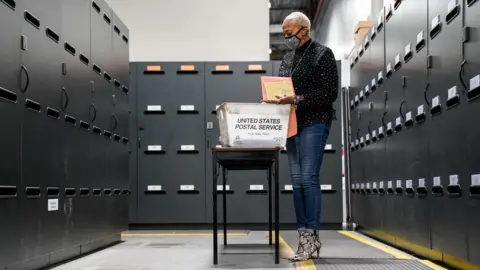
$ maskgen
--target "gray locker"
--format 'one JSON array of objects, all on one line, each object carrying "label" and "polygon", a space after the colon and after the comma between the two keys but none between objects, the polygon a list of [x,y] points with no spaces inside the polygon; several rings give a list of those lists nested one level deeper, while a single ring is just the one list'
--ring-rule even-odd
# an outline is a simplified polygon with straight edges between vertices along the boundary
[{"label": "gray locker", "polygon": [[[213,219],[211,210],[213,201],[211,197],[212,191],[211,181],[212,181],[211,147],[219,144],[218,120],[215,113],[216,107],[224,102],[258,102],[262,99],[260,76],[272,76],[272,62],[266,62],[251,63],[243,62],[237,62],[235,63],[206,63],[205,67],[206,103],[205,110],[207,125],[212,125],[212,128],[208,127],[206,131],[207,141],[206,163],[207,175],[206,179],[207,187],[207,219],[209,223]],[[268,186],[267,175],[265,171],[228,171],[227,184],[231,190],[227,196],[227,223],[264,223],[268,222]],[[222,179],[222,172],[218,180]],[[251,188],[259,189],[253,191]],[[221,221],[222,215],[219,216]],[[222,207],[221,202],[219,207]],[[252,187],[254,185],[258,187]]]},{"label": "gray locker", "polygon": [[138,117],[142,112],[138,112],[137,107],[137,78],[137,63],[130,63],[130,73],[134,75],[129,78],[130,83],[129,88],[129,106],[131,112],[129,116],[129,144],[128,146],[130,151],[129,160],[129,187],[131,191],[131,194],[129,202],[129,223],[132,224],[138,223],[138,198],[140,195],[137,190],[138,180],[138,172],[137,168],[138,156],[139,150],[137,139],[138,132],[138,128],[137,123]]},{"label": "gray locker", "polygon": [[143,223],[205,223],[205,201],[206,197],[205,182],[205,121],[204,63],[142,63],[137,66],[137,84],[139,149],[138,166],[138,222]]},{"label": "gray locker", "polygon": [[467,247],[466,218],[462,197],[462,182],[470,177],[466,167],[465,154],[469,146],[464,143],[465,134],[462,122],[461,111],[464,102],[459,77],[459,72],[462,66],[462,23],[463,1],[458,1],[457,5],[450,5],[449,1],[437,0],[429,0],[429,10],[428,23],[429,39],[430,68],[429,79],[430,87],[426,94],[430,109],[431,118],[425,124],[428,128],[430,137],[429,146],[429,153],[433,196],[431,202],[432,236],[432,248],[460,258],[467,258]]},{"label": "gray locker", "polygon": [[[402,22],[396,23],[397,28],[396,35],[401,35],[402,39],[397,41],[402,47],[402,68],[398,73],[406,77],[403,88],[405,101],[401,109],[403,130],[399,136],[405,157],[403,165],[398,163],[399,177],[402,181],[404,192],[402,200],[403,215],[399,217],[404,227],[400,227],[399,237],[424,247],[430,248],[430,231],[431,223],[429,213],[429,206],[427,198],[427,189],[425,179],[429,174],[428,137],[428,131],[424,124],[426,118],[425,111],[426,105],[423,91],[427,85],[427,69],[425,63],[427,56],[426,38],[427,20],[424,20],[427,16],[428,0],[420,1],[403,1],[398,8]],[[391,26],[386,26],[388,32]]]},{"label": "gray locker", "polygon": [[478,38],[480,35],[480,1],[467,0],[467,5],[464,9],[465,15],[465,25],[470,32],[470,37],[474,37],[464,44],[464,59],[466,60],[465,71],[462,77],[467,87],[467,97],[469,101],[462,104],[462,110],[466,139],[464,143],[469,146],[466,153],[466,157],[465,161],[468,167],[468,173],[472,176],[466,176],[462,184],[465,196],[469,195],[466,199],[467,205],[466,209],[468,217],[468,227],[467,231],[468,237],[468,257],[469,261],[475,264],[480,264],[480,234],[478,229],[480,225],[480,218],[478,214],[480,210],[480,189],[479,176],[480,170],[478,164],[478,160],[480,160],[480,153],[478,143],[480,134],[480,130],[475,121],[467,121],[467,119],[472,119],[477,118],[480,112],[479,96],[480,92],[480,88],[479,84],[480,80],[480,41]]}]

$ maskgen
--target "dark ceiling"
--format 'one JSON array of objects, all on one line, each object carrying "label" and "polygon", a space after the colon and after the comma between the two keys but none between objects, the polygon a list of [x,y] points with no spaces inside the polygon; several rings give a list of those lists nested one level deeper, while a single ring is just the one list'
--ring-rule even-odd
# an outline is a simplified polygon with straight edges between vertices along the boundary
[{"label": "dark ceiling", "polygon": [[322,0],[270,0],[270,47],[272,51],[271,54],[271,60],[278,60],[282,57],[286,50],[286,48],[284,44],[281,26],[285,17],[291,13],[295,11],[299,11],[304,13],[313,21],[318,8],[318,4]]}]

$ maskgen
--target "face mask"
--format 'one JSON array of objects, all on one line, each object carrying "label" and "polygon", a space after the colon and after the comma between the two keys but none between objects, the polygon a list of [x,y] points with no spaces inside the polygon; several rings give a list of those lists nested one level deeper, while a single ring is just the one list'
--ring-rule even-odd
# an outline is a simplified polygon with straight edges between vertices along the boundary
[{"label": "face mask", "polygon": [[288,49],[293,50],[295,50],[299,45],[301,41],[301,39],[297,37],[298,33],[304,28],[302,28],[298,30],[297,33],[289,37],[286,37],[285,39],[285,43]]}]

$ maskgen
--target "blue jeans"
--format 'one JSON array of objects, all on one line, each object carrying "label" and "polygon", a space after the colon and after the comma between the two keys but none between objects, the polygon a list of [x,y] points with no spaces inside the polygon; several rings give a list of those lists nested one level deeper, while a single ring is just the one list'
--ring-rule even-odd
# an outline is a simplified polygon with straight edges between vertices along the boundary
[{"label": "blue jeans", "polygon": [[321,205],[321,193],[319,176],[326,142],[328,138],[331,124],[331,122],[323,124],[316,124],[304,127],[299,129],[297,134],[287,140],[287,146],[288,158],[293,189],[294,204],[298,229],[300,231],[306,231],[313,232],[318,230],[320,225]]}]

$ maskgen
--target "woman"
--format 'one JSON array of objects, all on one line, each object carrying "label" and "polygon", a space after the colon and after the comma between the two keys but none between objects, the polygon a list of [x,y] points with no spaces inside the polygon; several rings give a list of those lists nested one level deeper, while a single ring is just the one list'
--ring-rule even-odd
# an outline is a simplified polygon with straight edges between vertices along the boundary
[{"label": "woman", "polygon": [[299,12],[294,12],[285,18],[282,27],[287,47],[292,50],[285,55],[282,61],[279,74],[283,77],[291,77],[294,85],[295,96],[278,97],[277,102],[281,104],[294,104],[296,109],[298,133],[287,140],[287,151],[293,189],[294,204],[299,235],[299,242],[296,254],[289,259],[297,261],[311,259],[315,252],[318,256],[321,246],[320,238],[318,232],[320,224],[321,208],[321,194],[319,176],[325,145],[328,138],[332,119],[334,114],[333,103],[338,97],[338,76],[336,62],[334,55],[330,49],[312,40],[310,36],[311,23],[307,16]]}]

